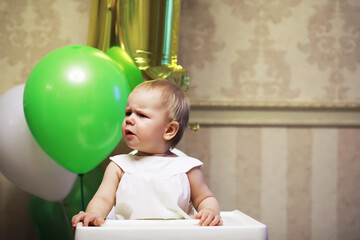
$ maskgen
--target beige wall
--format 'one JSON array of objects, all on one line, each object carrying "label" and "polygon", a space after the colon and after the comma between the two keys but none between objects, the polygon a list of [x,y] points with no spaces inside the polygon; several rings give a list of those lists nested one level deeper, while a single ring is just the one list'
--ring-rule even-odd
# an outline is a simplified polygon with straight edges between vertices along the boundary
[{"label": "beige wall", "polygon": [[221,0],[223,1],[201,0],[194,1],[184,0],[183,6],[180,35],[180,61],[189,70],[192,79],[190,95],[192,99],[203,99],[207,98],[219,100],[266,101],[299,102],[328,101],[335,102],[344,101],[348,102],[360,100],[359,92],[360,88],[359,74],[360,50],[359,20],[358,11],[360,7],[358,1],[340,0],[289,0],[267,1]]},{"label": "beige wall", "polygon": [[[253,105],[268,103],[286,104],[341,104],[347,106],[360,103],[360,57],[360,18],[358,12],[360,4],[357,0],[280,0],[276,1],[208,0],[183,0],[180,31],[179,61],[188,71],[191,78],[189,96],[193,103],[235,102]],[[360,141],[360,131],[358,127],[315,126],[286,126],[286,115],[277,121],[285,125],[270,126],[233,124],[203,124],[198,132],[187,131],[179,147],[189,154],[205,162],[204,171],[210,186],[219,199],[223,210],[238,209],[268,225],[270,239],[360,239],[360,152],[358,148]],[[37,0],[17,1],[6,0],[0,2],[0,68],[2,73],[0,77],[0,95],[12,87],[25,81],[34,64],[52,49],[71,44],[86,44],[88,22],[91,0],[41,1]],[[37,239],[31,225],[27,211],[28,195],[17,188],[1,176],[0,181],[0,236],[11,234],[19,239]],[[221,107],[214,118],[221,119]],[[15,226],[20,226],[24,232],[15,231]]]},{"label": "beige wall", "polygon": [[[360,158],[360,128],[343,128],[328,126],[326,118],[302,128],[301,121],[307,123],[305,119],[298,121],[298,125],[287,126],[288,120],[294,113],[289,111],[287,115],[276,115],[275,108],[267,108],[280,119],[275,119],[277,124],[269,127],[241,123],[241,115],[234,117],[235,124],[228,124],[222,116],[230,117],[228,108],[222,108],[222,102],[235,107],[247,106],[258,111],[255,106],[293,106],[297,104],[304,106],[342,106],[359,105],[360,96],[360,30],[360,1],[326,0],[313,1],[309,0],[250,1],[234,0],[213,1],[205,0],[183,1],[180,38],[179,62],[188,70],[191,77],[189,95],[193,103],[203,106],[214,104],[220,108],[213,109],[217,113],[199,118],[200,113],[196,112],[197,119],[202,119],[206,124],[197,132],[188,131],[181,146],[188,154],[198,157],[207,163],[204,169],[210,185],[225,210],[239,209],[268,225],[270,239],[360,239]],[[311,114],[306,107],[298,111]],[[253,119],[266,122],[261,116]],[[260,112],[268,114],[264,108]]]}]

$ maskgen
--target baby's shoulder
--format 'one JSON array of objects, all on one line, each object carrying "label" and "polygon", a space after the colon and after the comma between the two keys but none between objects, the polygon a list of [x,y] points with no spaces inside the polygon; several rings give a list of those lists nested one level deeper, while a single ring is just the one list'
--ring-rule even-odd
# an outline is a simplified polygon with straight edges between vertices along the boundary
[{"label": "baby's shoulder", "polygon": [[192,169],[196,167],[200,167],[204,164],[201,161],[195,158],[187,156],[179,156],[174,164],[174,167],[179,170],[178,171],[186,173]]},{"label": "baby's shoulder", "polygon": [[128,154],[119,154],[121,155],[116,155],[109,158],[109,159],[117,165],[125,172],[129,171],[127,170],[133,168],[133,158]]},{"label": "baby's shoulder", "polygon": [[130,161],[132,160],[130,155],[128,154],[121,154],[119,155],[111,156],[109,159],[114,162],[116,163],[119,162],[125,162]]}]

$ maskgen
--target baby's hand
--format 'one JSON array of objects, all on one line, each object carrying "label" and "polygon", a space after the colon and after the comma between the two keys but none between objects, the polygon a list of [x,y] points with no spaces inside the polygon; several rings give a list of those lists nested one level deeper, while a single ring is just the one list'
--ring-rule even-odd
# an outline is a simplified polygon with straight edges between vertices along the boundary
[{"label": "baby's hand", "polygon": [[83,226],[99,226],[105,223],[105,219],[93,213],[84,212],[80,212],[80,213],[72,217],[72,226],[73,230],[75,230],[77,225],[79,222],[83,222]]},{"label": "baby's hand", "polygon": [[196,219],[200,219],[199,224],[201,226],[217,226],[222,225],[223,222],[220,216],[218,215],[212,210],[208,208],[205,208],[200,211],[193,217]]}]

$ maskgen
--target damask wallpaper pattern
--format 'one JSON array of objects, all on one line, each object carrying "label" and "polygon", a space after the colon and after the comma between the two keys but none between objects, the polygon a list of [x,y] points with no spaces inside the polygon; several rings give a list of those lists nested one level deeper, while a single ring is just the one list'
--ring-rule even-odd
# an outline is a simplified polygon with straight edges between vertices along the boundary
[{"label": "damask wallpaper pattern", "polygon": [[[179,58],[181,63],[191,72],[193,88],[190,92],[192,99],[231,99],[251,101],[321,102],[358,101],[359,82],[357,78],[359,74],[359,7],[357,1],[322,0],[314,2],[306,0],[251,1],[235,0],[209,1],[184,1],[183,8],[184,15],[180,33],[180,49]],[[200,91],[205,88],[210,87],[210,91]]]},{"label": "damask wallpaper pattern", "polygon": [[[360,103],[360,58],[360,2],[356,0],[188,0],[182,0],[179,45],[179,62],[190,73],[189,101],[216,101],[300,103]],[[207,126],[196,132],[187,130],[179,148],[205,162],[203,170],[210,187],[219,199],[223,210],[238,209],[268,225],[270,239],[350,239],[359,239],[360,233],[360,152],[358,148],[360,141],[360,132],[358,128],[236,126],[226,125],[221,127]],[[86,44],[91,0],[57,0],[53,1],[37,0],[2,0],[0,4],[0,94],[14,86],[24,82],[34,65],[51,50],[70,44]],[[31,224],[27,207],[28,195],[0,175],[0,236],[11,236],[15,239],[38,239]],[[18,227],[25,231],[17,231]]]},{"label": "damask wallpaper pattern", "polygon": [[[286,99],[291,99],[295,98],[299,95],[299,91],[290,89],[289,85],[291,78],[291,71],[290,66],[285,60],[285,52],[275,47],[275,42],[271,35],[270,24],[281,24],[282,20],[292,16],[291,9],[300,3],[297,1],[276,1],[272,3],[266,2],[254,2],[249,4],[245,2],[229,1],[225,1],[232,8],[231,15],[237,19],[241,18],[246,23],[253,25],[252,33],[248,38],[250,47],[246,49],[237,50],[237,57],[231,65],[231,77],[233,85],[228,89],[222,91],[224,95],[230,94],[231,97],[235,98],[241,96],[248,96],[249,99],[259,95],[266,99],[276,99],[282,96]],[[261,76],[268,81],[255,81],[254,78],[257,79],[256,66],[259,61],[266,69],[266,76]],[[256,54],[253,58],[248,56],[252,54]],[[240,92],[236,89],[241,89]]]},{"label": "damask wallpaper pattern", "polygon": [[[345,75],[357,72],[360,57],[360,48],[359,44],[360,38],[359,33],[360,29],[358,23],[360,20],[359,14],[360,7],[345,1],[330,0],[322,5],[314,5],[315,13],[311,15],[307,26],[308,38],[307,43],[299,43],[299,49],[308,55],[307,62],[314,65],[321,71],[328,71],[328,85],[324,89],[324,94],[323,99],[331,101],[342,100],[342,101],[350,99],[349,92],[350,88],[346,81]],[[354,100],[360,100],[357,96]]]},{"label": "damask wallpaper pattern", "polygon": [[91,1],[80,1],[82,0],[65,1],[27,0],[27,1],[16,0],[14,1],[0,1],[0,21],[2,24],[0,34],[0,64],[2,71],[2,78],[0,82],[0,94],[11,87],[25,82],[32,69],[38,61],[48,53],[53,50],[60,47],[73,44],[86,44],[90,6]]}]

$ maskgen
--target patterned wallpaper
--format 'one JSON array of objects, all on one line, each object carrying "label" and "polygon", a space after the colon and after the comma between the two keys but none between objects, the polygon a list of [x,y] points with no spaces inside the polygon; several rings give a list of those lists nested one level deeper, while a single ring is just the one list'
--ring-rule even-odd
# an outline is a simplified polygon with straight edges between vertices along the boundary
[{"label": "patterned wallpaper", "polygon": [[179,148],[188,154],[200,159],[205,163],[203,170],[212,190],[219,200],[223,210],[229,210],[238,209],[267,225],[270,239],[312,240],[327,239],[339,240],[346,239],[359,239],[360,233],[360,194],[358,188],[360,184],[360,152],[358,148],[360,141],[360,129],[308,128],[293,128],[239,127],[225,126],[223,127],[203,127],[197,132],[187,131],[184,140]]},{"label": "patterned wallpaper", "polygon": [[[297,102],[316,103],[320,102],[341,103],[360,103],[360,80],[360,51],[360,2],[356,0],[188,0],[182,0],[179,46],[179,63],[187,69],[191,78],[189,96],[191,101],[228,101],[293,103]],[[270,239],[311,239],[315,240],[328,239],[360,239],[360,154],[360,131],[356,128],[321,128],[253,127],[229,126],[213,127],[201,127],[198,132],[187,131],[179,148],[205,162],[203,169],[210,187],[219,199],[223,210],[238,209],[268,225]],[[12,87],[24,82],[34,65],[51,50],[70,44],[86,44],[91,0],[1,0],[0,5],[0,95]],[[0,236],[11,236],[15,239],[38,239],[32,227],[27,209],[28,195],[9,182],[0,173]],[[25,231],[17,231],[18,227]]]},{"label": "patterned wallpaper", "polygon": [[[191,77],[189,95],[192,102],[231,101],[261,103],[265,102],[296,103],[359,103],[360,83],[359,52],[360,38],[360,2],[339,0],[288,0],[266,1],[225,0],[219,1],[197,0],[183,0],[178,61],[188,70]],[[220,200],[223,210],[239,209],[268,225],[270,239],[360,239],[360,195],[357,189],[360,182],[360,152],[358,148],[360,133],[358,129],[327,128],[245,127],[226,126],[216,127],[206,126],[195,132],[188,131],[181,146],[184,151],[205,161],[204,169],[213,190]]]},{"label": "patterned wallpaper", "polygon": [[0,2],[0,22],[2,23],[0,29],[0,68],[2,72],[0,80],[0,94],[13,86],[24,83],[36,63],[49,52],[63,46],[79,44],[84,45],[87,41],[87,35],[91,0],[52,1],[40,0],[18,0],[12,1],[6,0]]},{"label": "patterned wallpaper", "polygon": [[190,92],[192,99],[220,99],[252,101],[323,102],[336,102],[340,101],[359,102],[360,81],[358,79],[360,72],[359,66],[360,46],[360,27],[359,3],[355,1],[333,0],[288,0],[266,1],[225,0],[217,1],[201,0],[191,1],[183,1],[180,37],[180,46],[179,57],[180,61],[190,73],[192,87]]}]

